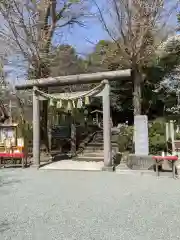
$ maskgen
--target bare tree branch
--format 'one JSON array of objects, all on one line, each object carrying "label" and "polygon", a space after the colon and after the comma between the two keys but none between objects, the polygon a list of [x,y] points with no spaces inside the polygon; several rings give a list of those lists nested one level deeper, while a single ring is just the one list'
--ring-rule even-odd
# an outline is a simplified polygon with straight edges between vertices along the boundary
[{"label": "bare tree branch", "polygon": [[[117,47],[111,51],[115,53],[110,53],[109,60],[116,56],[116,60],[119,55],[119,66],[123,65],[124,66],[131,68],[133,73],[132,76],[134,84],[134,114],[141,114],[141,85],[143,81],[143,68],[151,63],[155,54],[156,50],[161,43],[164,39],[164,37],[160,37],[160,34],[167,25],[169,18],[173,13],[176,14],[176,9],[180,2],[179,0],[175,0],[171,1],[171,6],[166,7],[169,1],[163,0],[108,0],[111,2],[106,1],[106,6],[107,10],[104,14],[103,8],[99,6],[97,0],[92,0],[92,1],[96,7],[100,21],[105,30],[111,38],[113,43]],[[157,42],[157,36],[159,37]],[[117,61],[114,63],[117,64]]]},{"label": "bare tree branch", "polygon": [[[0,3],[0,12],[6,25],[6,32],[0,31],[0,37],[6,39],[10,39],[10,42],[15,45],[18,53],[20,52],[24,59],[28,64],[28,72],[29,74],[33,73],[33,78],[37,79],[42,77],[46,78],[51,74],[50,69],[51,61],[49,57],[51,54],[52,45],[52,41],[54,36],[57,31],[63,31],[64,27],[72,26],[76,24],[83,26],[83,23],[80,21],[83,16],[84,18],[84,10],[83,5],[86,0],[66,0],[62,1],[54,0],[28,0],[24,1],[18,0],[9,0]],[[46,131],[45,135],[44,135],[47,141],[47,103],[46,100],[43,104],[43,119],[42,124],[43,132]]]}]

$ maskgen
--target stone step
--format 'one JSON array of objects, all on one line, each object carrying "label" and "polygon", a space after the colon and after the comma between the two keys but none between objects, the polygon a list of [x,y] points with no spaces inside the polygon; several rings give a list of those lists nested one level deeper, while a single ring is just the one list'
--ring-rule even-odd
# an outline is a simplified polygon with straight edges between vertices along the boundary
[{"label": "stone step", "polygon": [[104,161],[104,158],[100,156],[99,157],[95,157],[83,156],[79,156],[75,158],[75,160],[80,161],[95,162],[100,162]]},{"label": "stone step", "polygon": [[[103,142],[91,142],[86,146],[98,146],[96,147],[100,146],[103,146]],[[113,142],[112,144],[111,142],[111,146],[114,147],[118,147],[118,144]]]},{"label": "stone step", "polygon": [[82,154],[85,155],[83,154],[96,153],[102,153],[103,149],[88,149],[88,148],[84,150]]},{"label": "stone step", "polygon": [[104,152],[102,151],[98,152],[89,152],[83,153],[80,155],[78,156],[92,157],[103,157],[104,156]]},{"label": "stone step", "polygon": [[[91,141],[93,142],[89,142],[87,146],[95,146],[93,145],[99,146],[103,146],[104,144],[104,142],[102,141]],[[115,142],[111,142],[111,146],[119,147],[117,146],[119,145]]]},{"label": "stone step", "polygon": [[[104,148],[103,146],[88,146],[84,149],[83,153],[99,152],[101,152],[105,149]],[[116,152],[118,151],[116,150],[118,150],[116,146],[112,146],[112,150]]]},{"label": "stone step", "polygon": [[94,139],[90,142],[94,143],[92,142],[99,142],[103,143],[103,139]]},{"label": "stone step", "polygon": [[99,147],[101,146],[87,146],[84,150],[83,152],[101,152],[105,149],[104,148],[103,146]]}]

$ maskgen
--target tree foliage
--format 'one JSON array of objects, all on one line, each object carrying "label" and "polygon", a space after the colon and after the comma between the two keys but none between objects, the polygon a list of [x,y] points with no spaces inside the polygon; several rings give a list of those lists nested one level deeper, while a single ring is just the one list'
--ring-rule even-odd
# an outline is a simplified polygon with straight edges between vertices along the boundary
[{"label": "tree foliage", "polygon": [[[174,104],[176,99],[172,93],[167,92],[169,85],[162,84],[164,78],[169,79],[177,79],[178,72],[180,43],[178,39],[168,40],[162,44],[169,34],[169,29],[165,26],[169,16],[175,11],[176,1],[172,1],[171,7],[167,8],[166,1],[160,0],[145,1],[139,0],[111,0],[111,7],[107,4],[108,11],[104,13],[102,8],[100,8],[96,0],[92,0],[98,10],[99,18],[106,32],[109,34],[110,40],[102,40],[98,42],[93,51],[85,58],[80,58],[73,47],[61,43],[61,35],[66,27],[71,27],[75,24],[82,26],[84,17],[86,12],[86,0],[66,0],[62,1],[42,0],[39,1],[33,0],[22,1],[18,0],[8,0],[0,3],[0,11],[5,24],[1,26],[0,36],[4,41],[9,43],[9,48],[15,50],[14,54],[20,54],[26,64],[25,67],[28,68],[28,78],[44,78],[50,76],[54,76],[115,70],[129,68],[133,70],[132,80],[127,81],[115,82],[111,83],[111,105],[114,112],[119,112],[120,120],[124,120],[130,117],[132,120],[134,114],[142,113],[147,114],[151,117],[158,115],[162,115],[165,104],[169,106]],[[47,104],[45,100],[42,110],[44,122],[40,125],[47,130]],[[61,88],[61,91],[87,89],[83,86],[74,86],[70,88]],[[55,47],[53,44],[53,38],[60,42]]]},{"label": "tree foliage", "polygon": [[[134,114],[136,115],[141,114],[142,100],[142,86],[144,82],[144,78],[143,75],[145,67],[149,67],[152,63],[157,47],[164,39],[164,34],[161,34],[163,29],[167,22],[169,16],[177,6],[174,0],[172,8],[167,12],[166,1],[162,0],[154,0],[150,1],[138,0],[111,0],[110,5],[107,6],[108,10],[104,13],[102,8],[98,4],[96,0],[93,1],[98,10],[100,20],[105,30],[109,35],[114,44],[113,45],[113,50],[109,53],[117,70],[118,66],[132,69],[133,88],[133,96]],[[156,35],[160,36],[157,39]]]},{"label": "tree foliage", "polygon": [[[3,17],[4,22],[7,24],[1,32],[2,38],[6,39],[16,47],[17,51],[21,54],[28,65],[29,73],[36,79],[50,77],[50,59],[53,37],[57,34],[61,32],[64,27],[72,26],[76,24],[82,25],[80,19],[84,16],[83,7],[83,2],[80,0],[66,0],[62,2],[55,0],[42,0],[38,1],[34,0],[21,1],[17,0],[8,0],[0,3],[0,12]],[[42,121],[41,125],[42,129],[41,133],[47,147],[48,147],[47,120],[47,101],[43,101],[42,108]]]}]

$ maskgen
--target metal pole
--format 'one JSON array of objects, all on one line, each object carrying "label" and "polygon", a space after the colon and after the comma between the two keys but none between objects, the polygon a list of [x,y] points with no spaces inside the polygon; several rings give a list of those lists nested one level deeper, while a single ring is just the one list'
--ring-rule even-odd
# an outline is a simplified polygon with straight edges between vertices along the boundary
[{"label": "metal pole", "polygon": [[175,154],[175,149],[174,136],[174,124],[173,120],[170,120],[170,130],[172,145],[172,154]]},{"label": "metal pole", "polygon": [[33,87],[33,166],[39,168],[40,164],[40,107],[39,98],[36,94],[37,87]]},{"label": "metal pole", "polygon": [[9,111],[10,119],[10,123],[12,123],[12,102],[10,98],[9,105]]},{"label": "metal pole", "polygon": [[168,141],[170,137],[169,134],[169,123],[166,123],[166,141]]},{"label": "metal pole", "polygon": [[104,147],[104,166],[103,170],[113,170],[112,165],[112,159],[111,142],[111,135],[110,118],[110,87],[109,82],[108,80],[104,80],[105,86],[103,92],[103,129]]}]

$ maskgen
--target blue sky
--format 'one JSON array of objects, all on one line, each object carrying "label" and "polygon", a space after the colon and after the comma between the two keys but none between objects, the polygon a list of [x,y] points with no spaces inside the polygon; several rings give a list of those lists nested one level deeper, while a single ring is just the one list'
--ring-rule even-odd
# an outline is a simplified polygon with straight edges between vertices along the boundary
[{"label": "blue sky", "polygon": [[[57,33],[54,37],[54,42],[55,44],[66,43],[71,45],[76,48],[77,53],[83,57],[87,56],[87,54],[91,52],[98,41],[102,39],[107,39],[109,38],[108,34],[104,30],[102,26],[97,18],[94,17],[89,19],[87,18],[85,21],[85,27],[74,26],[71,30],[67,29],[62,29],[63,34],[64,35],[60,37]],[[174,26],[175,24],[176,26],[176,14],[172,14],[174,15],[169,19],[169,23]],[[16,69],[13,74],[13,79],[17,73],[18,76],[21,71],[22,73],[22,69]],[[104,6],[105,5],[104,3],[108,0],[97,0],[98,4],[100,4]],[[96,12],[96,8],[95,7],[91,7],[91,12],[95,13]],[[107,10],[107,4],[104,8],[104,10]]]},{"label": "blue sky", "polygon": [[[71,32],[67,30],[64,31],[63,40],[63,42],[67,43],[75,47],[77,51],[78,55],[80,53],[87,55],[86,54],[93,50],[94,44],[95,44],[100,40],[109,38],[109,36],[103,28],[98,19],[93,18],[93,19],[88,20],[87,18],[86,23],[86,27],[84,28],[78,26],[74,26]],[[177,24],[176,13],[179,10],[174,10],[174,12],[169,19],[169,23],[168,24],[173,26],[173,27]],[[104,6],[106,5],[107,7],[107,0],[96,0],[99,6],[102,7],[103,5],[104,12],[105,11],[109,11]],[[172,6],[171,0],[168,0],[166,6],[169,10]],[[92,7],[91,10],[94,14],[98,10],[94,7]],[[108,17],[107,14],[106,17]]]},{"label": "blue sky", "polygon": [[[86,55],[91,51],[92,51],[94,46],[99,40],[104,39],[108,39],[109,37],[107,33],[103,30],[102,26],[99,22],[98,18],[94,16],[90,16],[92,17],[86,17],[84,20],[85,27],[81,27],[75,24],[71,30],[64,28],[62,30],[63,34],[63,38],[58,40],[59,36],[55,35],[54,40],[59,43],[59,40],[69,44],[75,47],[77,51],[78,54]],[[89,0],[87,8],[89,16],[91,14],[95,15],[97,12],[97,8],[91,2],[91,0]],[[98,6],[100,6],[103,10],[105,3],[108,0],[98,0]]]},{"label": "blue sky", "polygon": [[96,43],[98,43],[99,40],[104,39],[108,39],[108,37],[107,33],[103,30],[101,25],[97,23],[92,25],[88,24],[87,27],[83,28],[77,27],[77,26],[71,31],[73,32],[66,32],[66,34],[63,38],[63,41],[75,47],[78,54],[86,55],[87,54],[92,51]]}]

